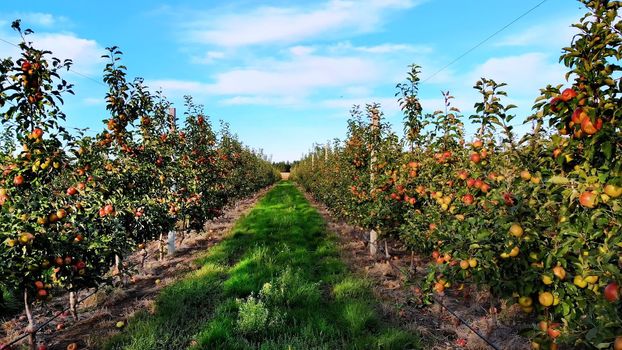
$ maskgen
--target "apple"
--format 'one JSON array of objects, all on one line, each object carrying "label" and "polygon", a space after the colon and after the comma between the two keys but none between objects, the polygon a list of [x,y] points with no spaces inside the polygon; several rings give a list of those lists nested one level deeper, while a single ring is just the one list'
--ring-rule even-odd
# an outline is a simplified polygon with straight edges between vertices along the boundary
[{"label": "apple", "polygon": [[476,164],[477,164],[481,161],[481,157],[479,153],[472,153],[470,156],[470,161]]},{"label": "apple", "polygon": [[103,208],[106,215],[109,215],[113,213],[114,209],[114,207],[110,204],[108,204]]},{"label": "apple", "polygon": [[552,306],[554,298],[552,294],[549,292],[541,292],[539,295],[538,299],[540,304],[546,307]]},{"label": "apple", "polygon": [[34,239],[34,235],[30,233],[26,232],[22,232],[19,237],[18,239],[19,243],[26,245],[31,243]]},{"label": "apple", "polygon": [[617,198],[621,196],[622,194],[622,187],[615,185],[611,184],[607,184],[604,186],[604,190],[605,194],[606,194],[612,198]]},{"label": "apple", "polygon": [[435,259],[439,258],[440,254],[439,252],[435,250],[435,251],[432,252],[432,256],[434,260]]},{"label": "apple", "polygon": [[579,198],[579,202],[583,207],[590,208],[594,208],[596,204],[596,195],[594,192],[590,191],[586,191],[582,193],[581,194]]},{"label": "apple", "polygon": [[69,187],[66,192],[68,194],[66,195],[72,196],[76,194],[77,194],[77,189],[74,187]]},{"label": "apple", "polygon": [[599,277],[595,275],[589,275],[584,278],[584,280],[590,284],[594,284],[598,281]]},{"label": "apple", "polygon": [[469,178],[466,183],[467,187],[474,187],[475,185],[476,180],[472,178]]},{"label": "apple", "polygon": [[531,179],[531,175],[529,171],[528,170],[524,170],[520,172],[520,176],[523,180],[528,181]]},{"label": "apple", "polygon": [[541,331],[546,332],[548,330],[548,326],[549,326],[548,322],[543,320],[538,323],[538,327]]},{"label": "apple", "polygon": [[611,282],[605,287],[604,292],[604,296],[607,301],[611,302],[615,302],[619,300],[619,287],[617,283],[618,282]]},{"label": "apple", "polygon": [[523,307],[529,307],[532,305],[533,301],[531,297],[527,296],[520,296],[518,300],[519,304]]},{"label": "apple", "polygon": [[468,261],[467,260],[464,260],[460,261],[460,268],[464,270],[468,269],[470,266]]},{"label": "apple", "polygon": [[491,187],[486,183],[485,182],[478,188],[484,193],[488,193]]},{"label": "apple", "polygon": [[67,212],[66,210],[61,208],[57,210],[56,215],[59,218],[57,219],[62,219],[66,217],[67,216]]},{"label": "apple", "polygon": [[478,149],[482,147],[483,146],[483,142],[480,140],[475,140],[472,144],[472,146],[476,149]]},{"label": "apple", "polygon": [[24,61],[21,65],[21,70],[24,72],[28,72],[32,67],[31,63],[28,61]]},{"label": "apple", "polygon": [[14,178],[13,182],[15,186],[21,186],[24,182],[24,177],[21,175],[16,175]]},{"label": "apple", "polygon": [[573,280],[573,284],[580,288],[586,288],[586,287],[588,283],[584,280],[582,276],[576,275]]},{"label": "apple", "polygon": [[41,290],[39,289],[44,289],[44,283],[41,281],[35,281],[34,284],[36,289]]},{"label": "apple", "polygon": [[79,190],[83,190],[87,187],[86,186],[85,184],[81,182],[82,183],[78,183],[77,186],[77,187]]},{"label": "apple", "polygon": [[474,198],[472,194],[465,194],[462,198],[463,203],[467,205],[469,205],[473,204],[474,200]]},{"label": "apple", "polygon": [[76,261],[75,267],[79,270],[84,270],[82,269],[86,268],[86,263],[85,265],[84,261],[80,260],[77,263]]},{"label": "apple", "polygon": [[622,350],[622,336],[617,336],[614,342],[613,346],[613,350]]},{"label": "apple", "polygon": [[48,295],[48,294],[47,290],[43,289],[39,289],[37,292],[37,298],[41,299],[45,299]]},{"label": "apple", "polygon": [[554,339],[558,338],[561,334],[561,332],[552,325],[548,328],[547,333],[552,339]]},{"label": "apple", "polygon": [[553,151],[553,157],[556,158],[562,153],[562,150],[559,148],[555,148]]},{"label": "apple", "polygon": [[46,345],[42,343],[37,347],[37,350],[48,350],[48,349],[47,345]]},{"label": "apple", "polygon": [[56,223],[59,219],[57,215],[57,213],[53,213],[48,216],[48,221],[51,223]]},{"label": "apple", "polygon": [[567,102],[571,100],[577,96],[577,93],[571,88],[567,88],[562,92],[561,97],[560,97],[562,101]]},{"label": "apple", "polygon": [[468,177],[468,172],[464,170],[462,170],[457,173],[457,177],[461,179],[462,180],[466,180]]},{"label": "apple", "polygon": [[571,120],[574,124],[579,125],[588,117],[587,113],[585,112],[583,108],[577,108],[573,113]]},{"label": "apple", "polygon": [[597,118],[594,124],[590,118],[585,118],[581,123],[581,129],[584,133],[588,135],[592,135],[602,128],[603,124],[603,120],[601,118]]},{"label": "apple", "polygon": [[553,268],[553,274],[561,280],[564,280],[566,276],[566,272],[564,268],[562,266],[558,265]]},{"label": "apple", "polygon": [[478,263],[476,259],[474,258],[472,258],[468,260],[469,265],[471,268],[475,268],[476,267]]},{"label": "apple", "polygon": [[523,234],[523,228],[518,224],[515,223],[510,226],[509,231],[510,234],[516,237],[521,237]]}]

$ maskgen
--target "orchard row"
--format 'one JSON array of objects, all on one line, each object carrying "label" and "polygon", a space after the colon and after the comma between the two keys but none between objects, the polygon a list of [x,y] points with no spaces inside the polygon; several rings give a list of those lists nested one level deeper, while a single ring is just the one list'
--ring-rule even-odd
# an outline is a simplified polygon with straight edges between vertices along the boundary
[{"label": "orchard row", "polygon": [[200,230],[206,221],[218,215],[223,207],[232,200],[249,194],[278,180],[280,175],[262,156],[242,145],[224,124],[216,133],[200,107],[187,97],[185,119],[181,125],[169,110],[171,106],[160,93],[152,94],[139,78],[128,82],[125,68],[120,62],[121,53],[115,46],[108,49],[104,80],[109,89],[106,95],[108,115],[104,121],[107,129],[92,137],[68,132],[63,123],[65,116],[60,107],[63,95],[71,92],[72,86],[61,77],[61,71],[70,67],[71,62],[55,59],[49,52],[36,49],[27,40],[28,31],[22,32],[17,21],[12,26],[22,35],[21,56],[15,60],[9,58],[0,61],[0,108],[2,116],[0,164],[0,289],[18,291],[27,298],[26,307],[34,300],[46,301],[54,291],[65,290],[73,292],[109,281],[111,267],[116,263],[119,268],[124,256],[144,247],[145,242],[158,238],[173,230]]},{"label": "orchard row", "polygon": [[355,106],[346,141],[325,148],[317,147],[292,170],[292,177],[337,214],[352,222],[385,235],[398,237],[413,250],[431,257],[425,284],[430,293],[443,293],[450,289],[461,290],[467,283],[490,290],[494,296],[512,301],[535,320],[530,333],[533,348],[557,348],[559,344],[570,344],[571,348],[596,347],[622,349],[622,304],[619,296],[622,279],[622,155],[622,124],[620,66],[622,55],[622,24],[618,15],[622,2],[581,0],[589,12],[575,26],[579,33],[560,58],[573,81],[565,85],[544,87],[534,106],[535,113],[525,121],[534,125],[533,130],[520,138],[514,131],[511,111],[515,106],[503,104],[503,85],[489,79],[481,79],[475,86],[483,98],[475,106],[476,114],[468,118],[478,131],[475,140],[465,140],[464,117],[451,104],[452,96],[446,93],[444,110],[424,115],[418,98],[419,66],[413,66],[406,82],[398,85],[397,97],[404,113],[404,137],[401,141],[382,120],[379,105],[368,105],[365,112]]}]

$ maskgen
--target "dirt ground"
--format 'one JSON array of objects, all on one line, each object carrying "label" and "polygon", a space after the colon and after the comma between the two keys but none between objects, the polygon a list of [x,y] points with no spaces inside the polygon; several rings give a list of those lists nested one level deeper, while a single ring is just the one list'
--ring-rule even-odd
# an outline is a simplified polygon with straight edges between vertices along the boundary
[{"label": "dirt ground", "polygon": [[[95,349],[101,341],[119,332],[116,322],[128,320],[139,309],[153,308],[155,298],[162,288],[199,267],[194,265],[194,260],[225,237],[237,220],[249,210],[269,189],[265,189],[250,197],[240,201],[223,211],[223,215],[207,223],[204,231],[186,236],[178,246],[176,253],[162,261],[157,260],[158,244],[154,241],[146,247],[147,255],[144,269],[138,269],[144,253],[138,251],[126,261],[130,271],[134,270],[127,287],[108,287],[98,291],[80,305],[78,321],[74,321],[68,313],[61,314],[38,334],[38,338],[48,344],[49,349],[65,349],[69,343],[77,342],[80,349]],[[413,255],[396,241],[386,242],[390,258],[385,258],[385,241],[380,241],[377,257],[370,257],[368,245],[368,233],[333,217],[326,208],[305,194],[327,222],[329,231],[335,233],[339,239],[343,258],[353,271],[369,278],[374,286],[374,292],[380,302],[383,317],[421,334],[426,348],[432,350],[463,349],[492,349],[472,331],[438,304],[423,305],[420,291],[416,283],[417,278],[423,275],[428,260]],[[488,295],[470,287],[457,294],[451,294],[440,297],[440,301],[495,344],[498,349],[516,350],[529,349],[529,342],[517,334],[520,329],[526,327],[528,321],[516,306],[508,307],[501,303],[493,303]],[[50,303],[36,307],[37,323],[41,323],[55,315],[67,306],[67,295],[60,295]],[[23,314],[2,324],[0,331],[0,344],[19,335],[28,324]],[[94,291],[83,291],[77,298],[83,298]],[[56,330],[62,324],[64,329]]]},{"label": "dirt ground", "polygon": [[[79,318],[75,322],[68,312],[60,313],[68,304],[68,294],[56,296],[50,303],[35,306],[36,323],[41,324],[54,316],[59,315],[37,334],[37,340],[46,343],[49,349],[66,349],[69,344],[76,342],[80,349],[96,349],[101,340],[109,337],[120,331],[116,324],[129,318],[138,310],[154,307],[155,298],[161,289],[199,267],[194,265],[194,260],[203,254],[208,249],[222,240],[228,233],[238,219],[250,210],[270,188],[259,191],[254,195],[239,201],[224,210],[222,216],[208,222],[203,232],[192,232],[182,240],[179,236],[175,254],[161,261],[158,260],[158,242],[152,242],[145,247],[147,253],[144,268],[140,269],[140,264],[145,252],[137,252],[124,261],[130,273],[126,279],[128,287],[105,287],[98,291],[91,290],[83,291],[77,296],[79,300],[96,292],[79,305]],[[7,343],[21,334],[28,324],[23,313],[1,324],[0,333],[0,344]]]},{"label": "dirt ground", "polygon": [[[380,300],[384,316],[421,334],[425,344],[424,348],[432,350],[463,349],[494,349],[436,302],[431,305],[423,305],[421,291],[417,285],[417,278],[423,277],[429,260],[414,255],[398,242],[389,240],[386,244],[389,254],[389,258],[385,256],[385,240],[380,240],[378,246],[378,253],[375,258],[370,256],[368,244],[369,233],[362,229],[348,224],[333,217],[328,209],[313,199],[309,194],[304,194],[325,219],[329,230],[338,236],[343,257],[352,270],[370,278],[373,282],[375,295]],[[529,340],[518,335],[519,330],[529,327],[529,321],[516,305],[509,307],[504,303],[492,302],[489,295],[472,287],[467,287],[459,294],[448,294],[438,297],[440,301],[477,331],[493,343],[497,349],[512,350],[530,349]]]}]

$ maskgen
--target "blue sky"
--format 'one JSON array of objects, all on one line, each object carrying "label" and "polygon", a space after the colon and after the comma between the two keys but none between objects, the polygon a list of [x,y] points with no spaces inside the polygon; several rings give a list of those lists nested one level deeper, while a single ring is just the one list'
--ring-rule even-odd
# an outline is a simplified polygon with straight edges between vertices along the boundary
[{"label": "blue sky", "polygon": [[[183,113],[182,95],[191,94],[213,119],[227,121],[243,142],[272,156],[272,160],[296,160],[315,143],[344,137],[350,106],[375,101],[382,104],[385,115],[397,131],[402,131],[402,117],[394,97],[395,85],[406,77],[409,63],[422,65],[424,79],[461,54],[542,0],[426,0],[216,1],[111,1],[30,0],[26,8],[23,2],[5,1],[0,2],[0,38],[14,42],[19,41],[9,26],[13,19],[22,18],[23,26],[34,29],[33,41],[40,47],[53,50],[58,57],[74,59],[74,70],[100,82],[104,63],[100,58],[107,46],[117,45],[122,49],[130,77],[141,76],[153,90],[160,88],[176,106],[179,114]],[[420,87],[424,110],[431,112],[442,107],[441,90],[450,90],[455,97],[455,104],[466,115],[470,114],[477,96],[472,87],[481,76],[507,82],[508,101],[521,107],[515,111],[520,121],[528,114],[539,89],[549,84],[564,83],[564,68],[557,63],[562,47],[569,44],[573,34],[571,26],[585,12],[580,2],[572,0],[549,0],[540,7]],[[67,99],[64,110],[68,113],[67,125],[101,131],[106,114],[104,102],[105,86],[68,71],[65,78],[75,84],[76,95]],[[15,56],[15,48],[0,41],[0,57]]]}]

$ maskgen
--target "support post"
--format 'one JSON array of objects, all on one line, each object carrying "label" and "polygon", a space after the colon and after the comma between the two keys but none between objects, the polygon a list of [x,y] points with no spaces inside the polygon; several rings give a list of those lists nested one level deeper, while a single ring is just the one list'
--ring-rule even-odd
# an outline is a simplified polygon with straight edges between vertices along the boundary
[{"label": "support post", "polygon": [[172,230],[168,232],[168,253],[166,253],[170,256],[174,254],[175,252],[175,245],[176,231],[174,230]]},{"label": "support post", "polygon": [[[374,107],[369,109],[371,116],[371,129],[374,140],[378,131],[379,125],[379,114],[378,110]],[[375,145],[373,143],[371,152],[370,171],[370,188],[373,192],[374,189],[375,171],[375,164],[377,160],[376,155]],[[371,256],[374,257],[376,256],[378,248],[378,233],[373,228],[370,233],[370,243],[369,247]]]}]

